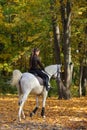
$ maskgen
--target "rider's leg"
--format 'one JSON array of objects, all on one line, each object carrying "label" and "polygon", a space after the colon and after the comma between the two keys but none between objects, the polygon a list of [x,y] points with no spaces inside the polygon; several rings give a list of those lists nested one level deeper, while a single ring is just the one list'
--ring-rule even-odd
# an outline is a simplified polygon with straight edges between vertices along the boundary
[{"label": "rider's leg", "polygon": [[44,87],[45,85],[46,87],[47,92],[50,88],[49,78],[47,74],[44,73],[40,70],[36,70],[36,72],[38,75],[39,76],[43,79],[44,83]]},{"label": "rider's leg", "polygon": [[45,79],[46,83],[46,90],[49,91],[50,87],[49,77],[46,75],[46,81]]}]

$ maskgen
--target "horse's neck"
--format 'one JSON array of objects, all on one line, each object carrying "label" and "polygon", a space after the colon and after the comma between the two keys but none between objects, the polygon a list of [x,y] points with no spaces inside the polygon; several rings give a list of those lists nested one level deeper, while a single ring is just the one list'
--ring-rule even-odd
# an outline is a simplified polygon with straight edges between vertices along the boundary
[{"label": "horse's neck", "polygon": [[51,66],[47,66],[45,69],[46,73],[47,71],[48,77],[49,75],[51,79],[51,77],[57,70],[57,65],[49,65]]}]

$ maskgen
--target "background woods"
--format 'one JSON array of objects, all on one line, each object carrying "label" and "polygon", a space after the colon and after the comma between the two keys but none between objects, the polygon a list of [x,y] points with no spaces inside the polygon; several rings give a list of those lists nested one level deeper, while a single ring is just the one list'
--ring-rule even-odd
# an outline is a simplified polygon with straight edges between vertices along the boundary
[{"label": "background woods", "polygon": [[[36,0],[38,1],[32,0],[0,0],[0,76],[2,77],[0,85],[0,93],[6,93],[8,92],[15,93],[15,89],[11,88],[8,84],[8,87],[4,87],[9,79],[11,75],[13,69],[19,69],[23,72],[28,71],[29,65],[29,56],[31,51],[33,47],[39,47],[41,50],[41,59],[43,62],[45,66],[56,63],[61,64],[62,64],[62,76],[61,74],[62,80],[60,84],[58,80],[58,94],[60,98],[64,97],[69,98],[70,96],[70,92],[74,95],[85,96],[87,93],[87,1],[85,0],[76,1],[76,0],[70,1],[72,0],[59,0],[61,1],[53,0]],[[51,82],[54,87],[52,91],[56,94],[57,87],[54,81]],[[74,64],[74,69],[73,67]],[[79,94],[78,92],[79,89]],[[63,94],[62,96],[60,95]]]}]

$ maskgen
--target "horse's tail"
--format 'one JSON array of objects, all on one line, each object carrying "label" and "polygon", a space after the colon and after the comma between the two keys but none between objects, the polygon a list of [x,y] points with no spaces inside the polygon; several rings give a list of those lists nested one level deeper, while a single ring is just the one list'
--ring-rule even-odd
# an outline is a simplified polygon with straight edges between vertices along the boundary
[{"label": "horse's tail", "polygon": [[18,70],[14,70],[13,73],[11,81],[11,85],[14,86],[15,86],[19,85],[19,81],[22,75],[22,73]]}]

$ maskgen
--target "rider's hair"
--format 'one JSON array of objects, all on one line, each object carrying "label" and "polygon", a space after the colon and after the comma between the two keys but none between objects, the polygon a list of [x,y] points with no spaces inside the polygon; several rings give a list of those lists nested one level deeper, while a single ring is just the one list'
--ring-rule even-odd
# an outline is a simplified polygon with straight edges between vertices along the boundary
[{"label": "rider's hair", "polygon": [[37,51],[40,51],[39,48],[34,48],[31,53],[29,62],[30,68],[32,65],[32,59],[34,55],[35,55]]},{"label": "rider's hair", "polygon": [[34,54],[39,51],[40,51],[39,48],[34,48],[33,51]]}]

